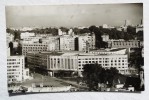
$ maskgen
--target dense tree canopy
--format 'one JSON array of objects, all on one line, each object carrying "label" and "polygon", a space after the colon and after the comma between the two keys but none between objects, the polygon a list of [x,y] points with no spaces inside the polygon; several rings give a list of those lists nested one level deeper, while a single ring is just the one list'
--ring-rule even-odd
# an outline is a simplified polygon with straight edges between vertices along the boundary
[{"label": "dense tree canopy", "polygon": [[114,77],[119,74],[117,69],[115,68],[106,69],[102,68],[102,66],[98,64],[88,64],[84,65],[83,69],[84,69],[83,73],[83,77],[86,82],[86,83],[91,90],[93,89],[97,89],[98,83],[103,83],[106,84],[107,82],[110,87],[114,84],[113,83]]},{"label": "dense tree canopy", "polygon": [[135,51],[130,54],[129,62],[129,66],[134,66],[139,69],[140,69],[141,66],[144,66],[144,58],[142,56],[142,51],[141,53],[142,49],[143,48],[135,48],[137,49],[132,49]]}]

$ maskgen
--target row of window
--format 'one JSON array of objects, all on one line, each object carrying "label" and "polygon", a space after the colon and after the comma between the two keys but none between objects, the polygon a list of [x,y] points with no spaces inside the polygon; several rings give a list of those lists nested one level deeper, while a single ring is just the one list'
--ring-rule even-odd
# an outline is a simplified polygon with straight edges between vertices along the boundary
[{"label": "row of window", "polygon": [[6,77],[11,78],[20,77],[18,75],[10,75]]},{"label": "row of window", "polygon": [[19,68],[21,66],[7,66],[7,68]]},{"label": "row of window", "polygon": [[[16,59],[7,59],[7,61],[16,61]],[[19,60],[20,60],[20,59],[19,58]]]},{"label": "row of window", "polygon": [[[11,62],[7,63],[7,65],[14,64],[20,64],[20,62]],[[23,63],[23,62],[22,61],[22,63]]]},{"label": "row of window", "polygon": [[[110,66],[108,65],[112,66],[116,66],[120,65],[118,66],[122,65],[125,66],[123,65],[127,65],[127,63],[118,63],[112,64],[114,63],[110,64],[106,63],[102,64],[104,63],[98,63],[97,61],[97,63],[102,65],[103,66]],[[91,64],[91,62],[87,62],[85,63],[79,64],[79,66],[82,66],[86,64]],[[93,61],[92,63],[94,63]],[[95,61],[95,63],[96,63],[96,62]]]},{"label": "row of window", "polygon": [[131,43],[133,42],[129,43],[125,42],[127,43],[115,42],[112,44],[117,45],[133,45],[137,46],[139,44],[137,43]]},{"label": "row of window", "polygon": [[19,69],[7,69],[7,71],[19,71]]},{"label": "row of window", "polygon": [[8,75],[13,74],[20,74],[20,72],[7,72],[7,74],[10,74]]},{"label": "row of window", "polygon": [[42,44],[38,45],[25,45],[24,43],[23,47],[26,47],[24,46],[28,47],[32,47],[37,46],[35,47],[44,46],[44,47],[48,45],[40,45]]}]

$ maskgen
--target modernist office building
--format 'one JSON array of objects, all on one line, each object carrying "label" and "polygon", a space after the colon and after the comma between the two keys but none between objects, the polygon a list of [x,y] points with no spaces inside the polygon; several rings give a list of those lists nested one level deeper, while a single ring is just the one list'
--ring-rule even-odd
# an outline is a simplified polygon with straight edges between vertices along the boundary
[{"label": "modernist office building", "polygon": [[19,83],[29,78],[29,69],[25,69],[25,61],[24,56],[8,56],[7,59],[7,75],[8,83],[15,83],[19,82]]},{"label": "modernist office building", "polygon": [[41,43],[23,43],[22,46],[22,54],[25,55],[27,54],[25,53],[32,52],[40,52],[47,51],[47,44]]},{"label": "modernist office building", "polygon": [[59,70],[70,71],[75,71],[81,74],[83,70],[83,66],[86,64],[90,64],[94,63],[101,64],[102,67],[107,68],[114,67],[118,69],[121,74],[127,74],[128,68],[128,56],[125,54],[100,54],[88,53],[72,52],[67,53],[59,52],[51,53],[43,52],[41,53],[28,53],[27,56],[28,62],[34,67],[38,67],[43,68],[50,71],[54,73],[54,72]]}]

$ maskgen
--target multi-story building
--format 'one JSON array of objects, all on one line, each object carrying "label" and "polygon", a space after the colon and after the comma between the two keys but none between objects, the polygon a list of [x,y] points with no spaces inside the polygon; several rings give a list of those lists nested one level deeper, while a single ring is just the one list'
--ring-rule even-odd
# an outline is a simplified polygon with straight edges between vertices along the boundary
[{"label": "multi-story building", "polygon": [[20,39],[25,39],[29,37],[34,37],[35,35],[35,33],[23,32],[25,33],[21,33],[20,37],[22,38]]},{"label": "multi-story building", "polygon": [[120,48],[116,49],[105,49],[93,50],[88,53],[97,54],[107,54],[108,55],[113,54],[117,54],[118,55],[119,54],[124,55],[122,54],[127,54],[127,49],[123,48]]},{"label": "multi-story building", "polygon": [[78,57],[78,71],[80,74],[80,76],[83,70],[83,66],[86,64],[90,64],[95,63],[100,64],[103,68],[108,69],[112,67],[116,68],[119,72],[119,73],[123,74],[127,74],[128,68],[128,56],[126,55],[116,55],[114,54],[110,55],[106,55],[102,54],[102,55],[86,54],[79,54]]},{"label": "multi-story building", "polygon": [[7,59],[7,75],[8,83],[16,83],[21,82],[29,78],[29,69],[25,69],[25,60],[24,56],[8,56]]},{"label": "multi-story building", "polygon": [[59,39],[59,44],[60,42],[59,47],[60,45],[60,50],[63,50],[61,51],[66,50],[75,50],[75,37],[71,36],[61,36]]},{"label": "multi-story building", "polygon": [[131,40],[127,41],[123,40],[122,41],[118,40],[111,40],[113,41],[108,41],[108,47],[111,48],[139,48],[140,46],[140,41],[138,40]]},{"label": "multi-story building", "polygon": [[93,33],[92,35],[84,34],[86,35],[78,36],[78,51],[85,51],[86,53],[86,50],[91,49],[95,49],[95,36]]},{"label": "multi-story building", "polygon": [[48,43],[47,51],[59,51],[60,50],[59,47],[59,40],[57,39],[58,40],[53,40],[53,41]]},{"label": "multi-story building", "polygon": [[40,52],[47,51],[47,44],[41,43],[37,43],[39,42],[35,43],[23,43],[22,46],[22,54],[25,55],[27,54],[25,53],[32,52]]},{"label": "multi-story building", "polygon": [[[63,52],[52,52],[54,53],[48,52],[50,53],[44,52],[46,53],[40,52],[42,53],[28,53],[27,56],[28,62],[31,62],[33,66],[34,65],[39,66],[42,68],[46,69],[51,72],[54,73],[59,70],[67,71],[71,71],[78,72],[81,77],[81,75],[83,70],[83,66],[86,64],[91,64],[95,63],[99,64],[103,67],[107,69],[108,68],[114,67],[122,74],[127,74],[128,70],[128,55],[126,54],[120,53],[116,54],[100,54],[90,53],[72,52],[65,53]],[[39,59],[39,63],[38,61]],[[41,65],[42,64],[44,65]],[[45,67],[42,67],[43,66]]]}]

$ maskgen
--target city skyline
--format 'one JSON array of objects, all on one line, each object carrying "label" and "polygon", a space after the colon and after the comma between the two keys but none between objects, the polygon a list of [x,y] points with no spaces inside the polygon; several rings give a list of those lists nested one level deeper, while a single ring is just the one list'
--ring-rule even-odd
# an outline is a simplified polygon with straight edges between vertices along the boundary
[{"label": "city skyline", "polygon": [[99,5],[101,4],[82,5],[84,4],[76,5],[61,5],[37,6],[6,6],[6,23],[7,27],[56,27],[54,26],[59,27],[63,26],[66,27],[85,26],[85,27],[89,26],[94,25],[98,26],[103,24],[107,24],[111,26],[119,26],[124,25],[125,20],[129,20],[131,23],[132,24],[136,25],[140,23],[141,23],[141,19],[143,19],[143,4],[141,3],[133,3],[131,4],[105,4]]}]

